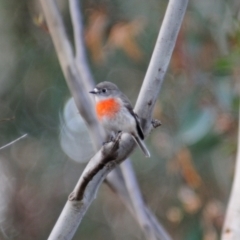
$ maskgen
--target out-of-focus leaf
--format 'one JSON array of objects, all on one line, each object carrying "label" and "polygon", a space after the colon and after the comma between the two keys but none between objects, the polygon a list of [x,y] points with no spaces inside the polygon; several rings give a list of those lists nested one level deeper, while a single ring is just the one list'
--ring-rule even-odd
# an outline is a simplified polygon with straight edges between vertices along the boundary
[{"label": "out-of-focus leaf", "polygon": [[91,9],[88,19],[88,24],[85,33],[85,38],[86,44],[89,49],[94,62],[98,63],[104,60],[104,55],[103,50],[104,40],[106,33],[106,29],[108,22],[108,17],[105,9],[103,8],[97,9]]},{"label": "out-of-focus leaf", "polygon": [[222,78],[217,80],[215,83],[215,93],[217,97],[218,101],[218,102],[224,109],[229,110],[231,109],[233,99],[234,95],[233,94],[233,90],[231,84],[228,77],[224,78]]},{"label": "out-of-focus leaf", "polygon": [[203,238],[203,234],[201,226],[201,223],[195,220],[193,220],[189,225],[189,230],[185,237],[182,239],[187,240],[202,240]]},{"label": "out-of-focus leaf", "polygon": [[90,157],[94,154],[93,147],[87,128],[85,123],[78,111],[73,99],[72,97],[66,104],[64,109],[62,122],[61,127],[61,134],[60,136],[61,146],[63,150],[69,157],[77,162],[84,163],[89,160]]},{"label": "out-of-focus leaf", "polygon": [[213,126],[216,116],[215,110],[212,108],[207,107],[209,108],[204,108],[201,112],[197,113],[194,117],[190,117],[191,113],[190,112],[188,116],[186,116],[186,120],[185,127],[181,129],[179,136],[183,142],[187,145],[191,145],[194,144],[200,140],[205,136],[207,135],[210,130]]},{"label": "out-of-focus leaf", "polygon": [[120,22],[114,25],[111,30],[109,36],[107,43],[105,47],[108,49],[120,49],[124,51],[128,56],[137,61],[138,60],[142,59],[143,55],[142,52],[137,43],[135,37],[139,35],[143,29],[144,25],[145,25],[145,21],[141,19],[137,19],[131,22]]},{"label": "out-of-focus leaf", "polygon": [[223,191],[229,190],[231,186],[232,178],[234,169],[233,165],[235,158],[236,157],[229,157],[230,153],[226,152],[230,150],[226,148],[228,147],[229,148],[233,146],[222,146],[217,149],[213,150],[211,156],[212,170],[216,180],[218,183],[219,188]]},{"label": "out-of-focus leaf", "polygon": [[199,196],[195,191],[190,188],[186,186],[182,186],[179,188],[178,197],[182,204],[185,211],[190,214],[195,214],[202,206],[202,201]]},{"label": "out-of-focus leaf", "polygon": [[183,218],[183,213],[179,207],[172,206],[167,210],[166,215],[167,219],[171,222],[173,223],[177,223],[181,222],[181,221]]},{"label": "out-of-focus leaf", "polygon": [[177,162],[182,175],[186,182],[189,186],[195,188],[199,187],[202,183],[201,177],[200,176],[195,168],[192,158],[191,152],[190,152],[188,148],[182,148],[184,149],[180,149],[176,156],[176,160]]},{"label": "out-of-focus leaf", "polygon": [[223,58],[217,59],[216,63],[215,64],[214,71],[216,75],[225,76],[230,74],[232,70],[233,66],[233,64],[230,58],[228,57]]}]

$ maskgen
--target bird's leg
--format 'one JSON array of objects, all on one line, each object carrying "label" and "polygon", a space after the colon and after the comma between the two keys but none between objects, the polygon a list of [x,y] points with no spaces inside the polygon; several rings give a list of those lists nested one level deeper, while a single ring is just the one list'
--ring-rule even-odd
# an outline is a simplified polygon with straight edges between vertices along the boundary
[{"label": "bird's leg", "polygon": [[119,140],[121,138],[122,132],[123,131],[118,131],[118,133],[117,133],[115,138],[114,139],[115,142]]},{"label": "bird's leg", "polygon": [[106,141],[103,142],[103,146],[104,145],[111,142],[115,142],[119,140],[122,134],[122,131],[118,131],[117,133],[113,133],[113,132],[107,136]]},{"label": "bird's leg", "polygon": [[106,143],[114,142],[114,141],[116,138],[116,136],[112,133],[110,134],[108,134],[106,139],[107,140],[103,142],[103,145],[108,144]]}]

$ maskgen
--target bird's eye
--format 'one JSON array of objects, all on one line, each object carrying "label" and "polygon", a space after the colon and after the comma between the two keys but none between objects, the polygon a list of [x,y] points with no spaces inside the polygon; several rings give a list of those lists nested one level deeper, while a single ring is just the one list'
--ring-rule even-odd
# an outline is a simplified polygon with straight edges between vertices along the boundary
[{"label": "bird's eye", "polygon": [[105,93],[107,92],[107,89],[103,88],[105,89],[102,89],[102,92]]}]

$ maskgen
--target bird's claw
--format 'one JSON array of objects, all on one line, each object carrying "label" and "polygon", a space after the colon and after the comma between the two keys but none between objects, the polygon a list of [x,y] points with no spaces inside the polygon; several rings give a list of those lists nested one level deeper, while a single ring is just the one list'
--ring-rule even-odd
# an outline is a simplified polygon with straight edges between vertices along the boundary
[{"label": "bird's claw", "polygon": [[105,145],[109,143],[118,141],[121,136],[122,132],[123,131],[117,131],[119,132],[115,135],[117,136],[112,136],[107,139],[107,140],[102,143],[102,145]]}]

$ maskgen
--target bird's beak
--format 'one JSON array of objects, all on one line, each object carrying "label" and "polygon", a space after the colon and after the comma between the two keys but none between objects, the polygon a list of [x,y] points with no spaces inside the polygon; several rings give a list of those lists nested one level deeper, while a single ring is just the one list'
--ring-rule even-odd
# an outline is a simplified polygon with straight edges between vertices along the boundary
[{"label": "bird's beak", "polygon": [[93,90],[88,93],[94,94],[97,94],[99,92],[97,88],[94,88]]}]

